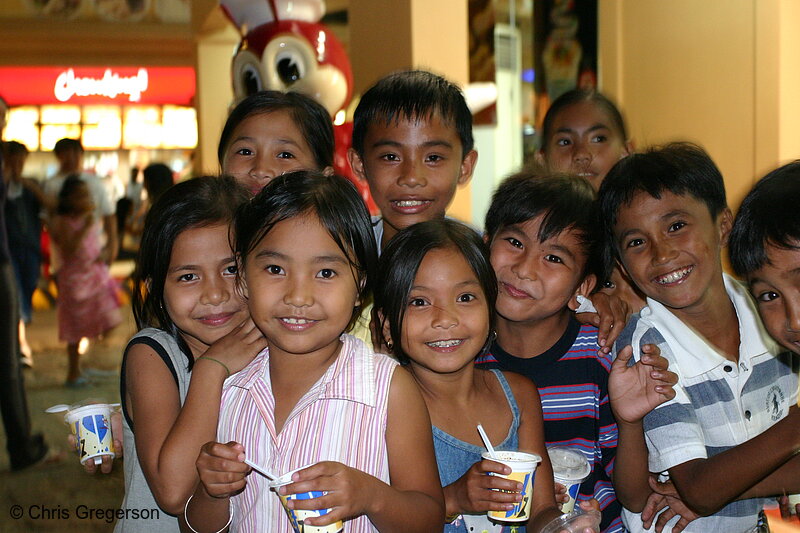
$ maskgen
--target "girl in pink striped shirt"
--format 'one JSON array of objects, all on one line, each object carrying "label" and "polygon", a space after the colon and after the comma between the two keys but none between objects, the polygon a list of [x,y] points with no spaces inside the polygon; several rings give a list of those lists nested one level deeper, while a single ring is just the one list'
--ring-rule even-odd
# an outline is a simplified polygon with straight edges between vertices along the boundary
[{"label": "girl in pink striped shirt", "polygon": [[[411,376],[385,355],[374,353],[358,339],[343,333],[354,322],[370,291],[378,255],[368,213],[355,187],[344,179],[301,170],[276,178],[236,214],[235,248],[240,264],[240,280],[253,321],[267,338],[270,345],[241,372],[226,381],[223,391],[217,441],[205,444],[196,463],[201,482],[185,507],[186,521],[194,531],[249,531],[292,532],[292,526],[277,494],[323,493],[311,499],[289,500],[289,510],[322,510],[319,517],[306,519],[303,527],[328,525],[343,520],[345,532],[430,532],[441,528],[445,514],[434,454],[430,422],[423,400]],[[245,464],[244,458],[278,475],[297,469],[290,484],[270,490],[268,479]]]}]

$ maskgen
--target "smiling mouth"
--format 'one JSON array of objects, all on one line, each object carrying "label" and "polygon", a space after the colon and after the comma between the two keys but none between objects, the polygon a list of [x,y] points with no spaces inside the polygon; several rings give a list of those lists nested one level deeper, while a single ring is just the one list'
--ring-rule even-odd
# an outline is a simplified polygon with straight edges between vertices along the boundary
[{"label": "smiling mouth", "polygon": [[680,283],[686,279],[693,270],[693,266],[687,266],[673,271],[667,274],[655,277],[654,282],[661,285],[671,285]]},{"label": "smiling mouth", "polygon": [[390,202],[393,208],[398,212],[410,214],[416,213],[425,209],[432,203],[432,200],[424,199],[406,199],[402,200],[394,200]]},{"label": "smiling mouth", "polygon": [[534,297],[526,292],[517,288],[510,284],[505,282],[501,282],[501,285],[505,293],[514,298],[528,299],[532,299]]},{"label": "smiling mouth", "polygon": [[220,313],[205,315],[196,319],[197,320],[205,325],[210,326],[218,326],[225,325],[237,312],[226,312],[224,313]]},{"label": "smiling mouth", "polygon": [[315,325],[319,321],[300,317],[280,317],[279,320],[281,324],[288,329],[294,331],[302,331],[311,327]]},{"label": "smiling mouth", "polygon": [[447,351],[455,348],[461,345],[464,341],[464,339],[445,339],[447,340],[442,340],[427,342],[425,344],[434,349],[441,351]]}]

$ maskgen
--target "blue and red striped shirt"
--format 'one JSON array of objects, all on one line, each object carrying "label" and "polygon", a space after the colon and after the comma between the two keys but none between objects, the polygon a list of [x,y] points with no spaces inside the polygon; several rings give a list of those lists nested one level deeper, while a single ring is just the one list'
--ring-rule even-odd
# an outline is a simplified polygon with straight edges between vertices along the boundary
[{"label": "blue and red striped shirt", "polygon": [[612,360],[611,355],[598,355],[597,327],[579,324],[572,316],[570,321],[562,337],[546,352],[534,356],[520,357],[509,354],[495,341],[488,351],[476,358],[476,364],[484,368],[497,368],[522,374],[534,381],[538,388],[542,403],[546,444],[567,446],[580,450],[593,466],[592,473],[581,485],[578,500],[596,498],[600,504],[603,516],[601,527],[603,533],[625,532],[620,516],[621,509],[611,482],[618,435],[617,426],[612,414],[608,396],[608,377]]}]

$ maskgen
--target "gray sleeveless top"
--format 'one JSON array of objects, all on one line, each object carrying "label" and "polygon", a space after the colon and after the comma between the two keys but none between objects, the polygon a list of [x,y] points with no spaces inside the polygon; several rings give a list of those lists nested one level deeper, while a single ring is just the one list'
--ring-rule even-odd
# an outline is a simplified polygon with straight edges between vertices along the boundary
[{"label": "gray sleeveless top", "polygon": [[125,384],[126,356],[131,347],[137,344],[146,344],[159,355],[170,370],[177,384],[181,406],[185,401],[189,385],[191,374],[187,367],[187,357],[179,348],[174,338],[166,332],[155,328],[146,328],[137,333],[129,342],[123,357],[120,388],[123,416],[124,440],[124,461],[125,495],[120,512],[125,515],[116,522],[114,533],[163,532],[175,533],[179,532],[178,518],[169,514],[159,507],[148,485],[136,453],[133,424],[127,413],[125,400],[126,396]]}]

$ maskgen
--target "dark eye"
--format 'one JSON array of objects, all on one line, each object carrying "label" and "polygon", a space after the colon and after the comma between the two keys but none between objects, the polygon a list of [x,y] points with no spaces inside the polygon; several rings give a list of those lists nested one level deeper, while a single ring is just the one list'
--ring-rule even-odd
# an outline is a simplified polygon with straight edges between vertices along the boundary
[{"label": "dark eye", "polygon": [[686,226],[686,223],[681,221],[679,221],[669,225],[669,231],[672,232],[677,231]]},{"label": "dark eye", "polygon": [[598,135],[592,138],[592,142],[597,143],[602,143],[607,141],[608,137],[604,135]]},{"label": "dark eye", "polygon": [[545,260],[549,262],[558,263],[563,263],[562,259],[559,257],[553,254],[548,254],[545,256]]},{"label": "dark eye", "polygon": [[253,150],[249,148],[239,148],[235,153],[239,155],[246,156],[250,156],[254,154]]},{"label": "dark eye", "polygon": [[766,291],[759,294],[756,298],[759,302],[769,302],[774,300],[780,297],[780,295],[773,291]]},{"label": "dark eye", "polygon": [[397,154],[392,153],[388,153],[380,156],[381,159],[388,161],[393,161],[391,162],[399,161],[399,156],[398,158]]},{"label": "dark eye", "polygon": [[238,267],[234,264],[227,267],[226,267],[224,272],[225,274],[234,275],[238,272]]},{"label": "dark eye", "polygon": [[412,298],[409,302],[408,306],[413,307],[418,307],[425,306],[426,304],[425,300],[422,298]]},{"label": "dark eye", "polygon": [[444,158],[441,156],[436,154],[432,154],[427,157],[427,160],[430,162],[438,162],[443,160]]},{"label": "dark eye", "polygon": [[474,294],[468,293],[464,293],[466,294],[459,295],[457,299],[457,302],[465,303],[467,302],[471,302],[477,299],[477,298]]},{"label": "dark eye", "polygon": [[567,146],[571,144],[571,142],[570,140],[565,138],[561,138],[556,140],[555,143],[558,146]]},{"label": "dark eye", "polygon": [[183,274],[179,276],[178,281],[181,282],[187,282],[194,281],[199,278],[195,274],[191,273],[186,273],[188,274]]},{"label": "dark eye", "polygon": [[639,238],[638,238],[630,240],[626,245],[626,248],[631,248],[635,247],[640,246],[644,243],[644,240]]},{"label": "dark eye", "polygon": [[615,289],[616,287],[615,283],[613,281],[609,280],[608,280],[602,283],[603,290],[604,289]]},{"label": "dark eye", "polygon": [[299,54],[293,51],[286,51],[277,55],[275,65],[277,73],[285,85],[289,86],[295,83],[304,77],[305,73],[305,66],[303,62],[303,57]]},{"label": "dark eye", "polygon": [[317,277],[325,279],[330,279],[334,277],[335,277],[336,273],[334,270],[330,269],[321,269],[317,275]]},{"label": "dark eye", "polygon": [[283,271],[282,267],[272,264],[274,265],[268,265],[265,269],[271,274],[276,275],[280,275],[284,272]]},{"label": "dark eye", "polygon": [[512,246],[516,248],[522,248],[523,244],[518,240],[512,237],[508,237],[503,240],[505,240]]},{"label": "dark eye", "polygon": [[294,154],[293,153],[287,151],[283,151],[279,153],[278,152],[277,157],[280,159],[291,159],[295,158]]}]

